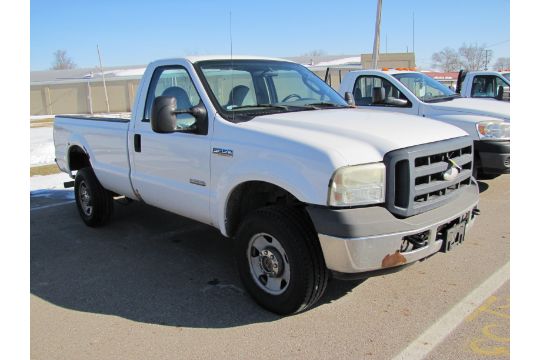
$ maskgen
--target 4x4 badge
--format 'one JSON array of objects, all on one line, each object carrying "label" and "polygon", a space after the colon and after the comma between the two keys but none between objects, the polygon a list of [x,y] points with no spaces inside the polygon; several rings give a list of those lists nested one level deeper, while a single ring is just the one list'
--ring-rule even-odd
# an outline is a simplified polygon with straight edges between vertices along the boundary
[{"label": "4x4 badge", "polygon": [[215,155],[217,155],[231,157],[233,157],[233,150],[230,149],[214,148],[213,147],[212,152]]}]

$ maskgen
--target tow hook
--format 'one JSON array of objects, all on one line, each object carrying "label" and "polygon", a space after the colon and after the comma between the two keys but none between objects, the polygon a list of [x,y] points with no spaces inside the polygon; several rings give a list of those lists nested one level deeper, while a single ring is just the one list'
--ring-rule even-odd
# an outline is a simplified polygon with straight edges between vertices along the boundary
[{"label": "tow hook", "polygon": [[400,252],[406,252],[418,249],[427,246],[430,234],[429,230],[423,232],[403,237]]}]

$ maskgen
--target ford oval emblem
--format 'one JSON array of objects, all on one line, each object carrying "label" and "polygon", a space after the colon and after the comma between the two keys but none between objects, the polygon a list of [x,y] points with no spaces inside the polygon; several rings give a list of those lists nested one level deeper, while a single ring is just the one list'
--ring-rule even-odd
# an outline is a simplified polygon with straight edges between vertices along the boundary
[{"label": "ford oval emblem", "polygon": [[453,166],[447,170],[443,173],[443,179],[447,181],[451,181],[457,178],[457,177],[459,173],[459,169]]}]

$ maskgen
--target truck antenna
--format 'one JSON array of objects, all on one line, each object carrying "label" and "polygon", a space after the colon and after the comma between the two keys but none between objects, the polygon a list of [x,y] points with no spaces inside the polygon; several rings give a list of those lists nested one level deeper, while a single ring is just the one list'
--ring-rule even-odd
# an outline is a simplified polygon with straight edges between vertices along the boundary
[{"label": "truck antenna", "polygon": [[98,43],[96,46],[100,65],[100,72],[101,70],[103,84],[105,97],[107,109],[107,112],[110,113],[110,108],[107,90],[104,73],[103,70],[101,57]]},{"label": "truck antenna", "polygon": [[232,10],[230,10],[229,15],[229,28],[230,46],[230,52],[231,64],[232,62],[233,47],[232,36]]},{"label": "truck antenna", "polygon": [[[229,13],[229,27],[230,47],[230,59],[231,67],[230,72],[231,88],[231,92],[235,91],[234,90],[233,75],[233,51],[232,30],[232,10],[230,10]],[[232,111],[232,121],[234,124],[235,113],[236,112]],[[234,97],[234,93],[232,96]]]}]

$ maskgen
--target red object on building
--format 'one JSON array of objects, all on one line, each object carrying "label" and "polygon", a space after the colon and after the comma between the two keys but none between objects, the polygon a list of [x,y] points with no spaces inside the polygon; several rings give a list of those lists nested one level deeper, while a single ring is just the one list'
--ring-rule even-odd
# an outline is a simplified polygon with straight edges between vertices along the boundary
[{"label": "red object on building", "polygon": [[424,74],[433,78],[433,79],[441,81],[441,80],[445,80],[449,81],[450,80],[457,81],[459,72],[440,72],[426,71],[428,72],[423,72]]}]

